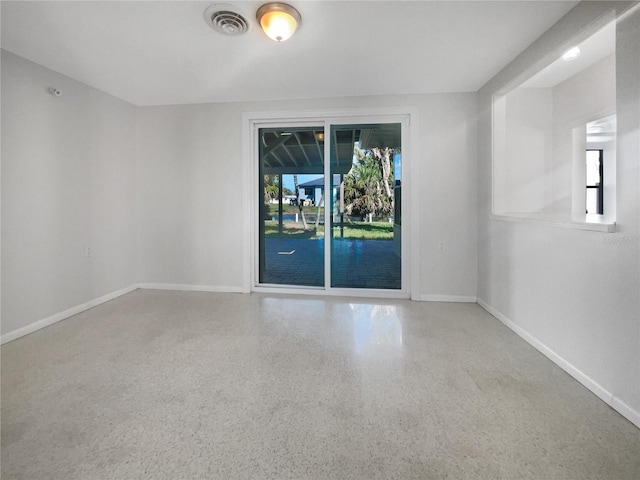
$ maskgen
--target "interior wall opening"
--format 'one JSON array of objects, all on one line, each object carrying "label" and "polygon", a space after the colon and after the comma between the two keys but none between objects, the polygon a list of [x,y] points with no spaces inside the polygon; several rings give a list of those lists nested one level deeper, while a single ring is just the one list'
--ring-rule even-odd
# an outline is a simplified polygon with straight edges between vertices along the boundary
[{"label": "interior wall opening", "polygon": [[[616,22],[612,21],[569,50],[563,56],[518,85],[493,97],[493,213],[499,215],[529,217],[563,222],[602,223],[615,223],[615,141],[616,77],[615,52]],[[593,184],[586,193],[586,151],[592,149],[605,150],[603,177],[600,182],[601,191]],[[587,212],[586,203],[594,195],[600,195],[600,213]]]}]

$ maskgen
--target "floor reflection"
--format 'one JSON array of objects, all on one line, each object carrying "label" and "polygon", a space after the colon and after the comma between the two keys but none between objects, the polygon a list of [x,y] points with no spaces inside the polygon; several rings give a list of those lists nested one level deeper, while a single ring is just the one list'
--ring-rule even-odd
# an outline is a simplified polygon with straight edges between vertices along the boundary
[{"label": "floor reflection", "polygon": [[396,306],[392,305],[384,305],[356,304],[350,303],[349,306],[351,310],[354,332],[353,338],[354,342],[354,349],[356,353],[361,354],[366,352],[383,348],[398,348],[402,347],[402,326],[396,312]]}]

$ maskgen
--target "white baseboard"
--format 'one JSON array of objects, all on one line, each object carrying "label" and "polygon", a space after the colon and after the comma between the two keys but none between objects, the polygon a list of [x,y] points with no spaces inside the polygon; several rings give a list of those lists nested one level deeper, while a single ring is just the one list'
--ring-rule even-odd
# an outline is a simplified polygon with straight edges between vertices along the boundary
[{"label": "white baseboard", "polygon": [[[490,305],[482,299],[470,296],[432,295],[420,295],[419,301],[479,303],[479,305],[573,377],[606,403],[634,424],[640,428],[640,413],[616,397],[592,379]],[[2,335],[0,343],[4,344],[48,326],[140,288],[145,289],[231,293],[242,293],[242,287],[219,286],[176,284],[142,283],[132,285],[123,289],[110,293],[63,311]]]},{"label": "white baseboard", "polygon": [[136,288],[154,290],[167,290],[184,291],[205,292],[228,293],[243,293],[243,288],[240,286],[222,286],[202,285],[180,284],[150,283],[139,283]]},{"label": "white baseboard", "polygon": [[7,333],[1,336],[0,344],[4,344],[41,329],[89,309],[128,293],[138,288],[135,284],[120,290],[115,291],[71,308],[45,318],[20,328]]},{"label": "white baseboard", "polygon": [[610,405],[613,409],[617,411],[626,418],[639,428],[640,428],[640,412],[635,410],[624,402],[617,398],[618,397],[613,396]]},{"label": "white baseboard", "polygon": [[630,421],[635,425],[640,428],[640,413],[632,408],[616,397],[602,386],[537,339],[482,299],[478,298],[477,302],[480,306],[510,329],[556,364],[602,400]]},{"label": "white baseboard", "polygon": [[432,302],[442,302],[465,303],[477,303],[477,297],[471,296],[449,295],[420,295],[418,298],[419,301]]}]

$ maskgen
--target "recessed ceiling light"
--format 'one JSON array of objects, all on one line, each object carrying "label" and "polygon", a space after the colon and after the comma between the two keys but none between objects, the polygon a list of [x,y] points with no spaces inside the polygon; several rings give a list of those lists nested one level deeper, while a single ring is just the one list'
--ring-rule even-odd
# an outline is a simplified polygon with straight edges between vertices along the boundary
[{"label": "recessed ceiling light", "polygon": [[572,61],[579,57],[581,53],[579,47],[573,47],[565,53],[561,58],[565,61]]}]

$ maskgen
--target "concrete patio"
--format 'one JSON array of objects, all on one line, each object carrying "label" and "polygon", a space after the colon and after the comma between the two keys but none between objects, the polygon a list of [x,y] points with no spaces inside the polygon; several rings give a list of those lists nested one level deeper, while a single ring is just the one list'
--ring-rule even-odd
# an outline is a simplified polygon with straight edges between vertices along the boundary
[{"label": "concrete patio", "polygon": [[[394,242],[386,240],[333,239],[333,264],[331,286],[345,288],[401,289],[401,259],[393,250]],[[285,285],[324,286],[324,242],[323,238],[315,239],[267,238],[265,242],[265,267],[262,283]]]}]

